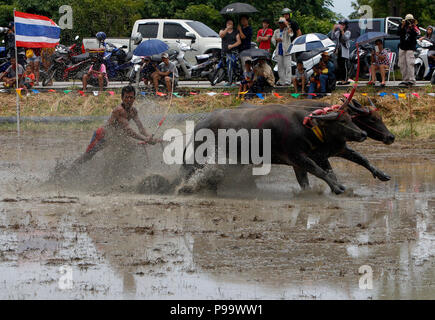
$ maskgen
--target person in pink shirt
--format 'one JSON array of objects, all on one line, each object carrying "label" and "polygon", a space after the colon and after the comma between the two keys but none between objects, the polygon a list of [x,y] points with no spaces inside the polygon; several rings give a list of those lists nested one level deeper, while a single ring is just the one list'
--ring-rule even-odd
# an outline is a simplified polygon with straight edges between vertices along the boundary
[{"label": "person in pink shirt", "polygon": [[98,86],[101,92],[102,91],[104,86],[105,88],[108,84],[108,79],[106,71],[106,67],[99,56],[96,56],[92,58],[93,62],[93,63],[88,72],[84,75],[82,79],[83,87],[83,91],[85,91],[88,83],[93,86]]},{"label": "person in pink shirt", "polygon": [[269,23],[268,19],[263,19],[262,26],[264,27],[258,31],[257,36],[257,42],[259,42],[259,48],[265,50],[269,52],[270,51],[271,43],[271,39],[273,35],[273,30],[269,27],[270,23]]}]

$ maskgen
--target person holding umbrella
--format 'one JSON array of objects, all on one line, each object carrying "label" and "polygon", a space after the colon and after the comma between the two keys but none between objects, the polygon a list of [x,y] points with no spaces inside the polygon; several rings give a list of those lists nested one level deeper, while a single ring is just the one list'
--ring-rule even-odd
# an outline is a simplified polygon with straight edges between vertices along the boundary
[{"label": "person holding umbrella", "polygon": [[236,59],[236,55],[237,50],[241,44],[241,39],[238,31],[234,29],[234,20],[231,18],[227,18],[225,23],[226,23],[225,29],[220,30],[219,35],[222,40],[222,57],[225,57],[226,61],[227,68],[228,74],[228,82],[225,86],[231,86],[233,81],[233,71],[232,67],[237,63]]},{"label": "person holding umbrella", "polygon": [[291,43],[291,39],[294,35],[293,30],[289,27],[289,23],[287,21],[284,17],[280,17],[278,22],[279,28],[275,30],[272,39],[272,43],[276,46],[277,54],[278,69],[279,79],[276,85],[290,85],[291,81],[292,74],[291,69],[291,56],[288,50]]},{"label": "person holding umbrella", "polygon": [[[252,28],[249,24],[249,19],[247,15],[241,15],[240,18],[239,22],[240,22],[237,28],[241,41],[241,43],[239,49],[240,53],[246,50],[250,49],[251,45],[252,34],[253,34]],[[242,66],[244,66],[246,61],[251,58],[249,57],[240,57]]]}]

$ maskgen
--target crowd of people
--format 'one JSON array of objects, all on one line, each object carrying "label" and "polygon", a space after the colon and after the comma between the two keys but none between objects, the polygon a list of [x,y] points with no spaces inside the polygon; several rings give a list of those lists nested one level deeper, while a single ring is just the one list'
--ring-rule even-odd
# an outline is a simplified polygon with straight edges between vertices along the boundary
[{"label": "crowd of people", "polygon": [[[265,57],[253,58],[241,54],[246,50],[251,49],[251,42],[254,34],[247,15],[240,16],[237,26],[233,18],[227,18],[223,29],[218,32],[222,42],[222,55],[227,66],[227,86],[236,86],[235,68],[240,65],[243,70],[243,78],[240,83],[240,92],[263,92],[275,86],[293,86],[296,92],[324,94],[334,89],[336,81],[340,84],[349,84],[350,41],[352,37],[347,18],[341,20],[331,29],[330,38],[335,44],[334,55],[337,61],[333,63],[327,51],[322,53],[320,62],[312,68],[309,77],[302,61],[298,60],[294,75],[292,69],[292,56],[289,52],[289,48],[293,41],[302,34],[299,24],[294,20],[290,9],[284,8],[276,22],[277,28],[273,31],[270,19],[263,19],[261,28],[256,32],[256,40],[259,48],[271,53],[272,45],[274,46],[278,72],[275,75]],[[5,36],[6,55],[10,57],[11,65],[0,75],[5,87],[15,87],[18,81],[18,86],[27,91],[40,81],[40,68],[48,69],[54,48],[18,48],[18,62],[15,53],[14,25],[12,21]],[[407,14],[400,27],[400,41],[398,55],[398,63],[402,76],[401,85],[411,86],[415,84],[415,54],[417,40],[429,40],[432,44],[428,55],[431,63],[435,63],[435,36],[432,25],[427,27],[426,35],[422,36],[413,15]],[[144,84],[153,84],[154,89],[158,92],[158,86],[163,83],[169,91],[178,83],[178,73],[176,65],[168,59],[168,54],[163,54],[161,63],[157,65],[146,59],[142,71]],[[375,44],[371,59],[369,86],[376,84],[378,72],[381,78],[380,87],[385,86],[386,72],[391,66],[390,51],[383,47],[383,42],[380,38]],[[109,84],[105,66],[101,59],[96,57],[87,73],[82,77],[83,91],[90,85],[97,87],[101,90]],[[23,68],[24,61],[19,59],[25,59],[27,66]]]}]

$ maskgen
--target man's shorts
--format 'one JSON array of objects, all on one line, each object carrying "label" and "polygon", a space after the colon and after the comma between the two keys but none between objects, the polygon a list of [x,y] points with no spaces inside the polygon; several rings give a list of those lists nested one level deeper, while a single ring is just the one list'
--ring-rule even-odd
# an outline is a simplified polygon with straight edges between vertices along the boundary
[{"label": "man's shorts", "polygon": [[[99,86],[99,83],[98,78],[94,77],[90,77],[88,81],[88,84],[92,86],[97,87]],[[106,77],[103,77],[103,87],[107,87],[107,81]]]},{"label": "man's shorts", "polygon": [[105,134],[105,132],[103,127],[100,127],[95,131],[89,144],[86,150],[86,153],[96,154],[95,153],[104,147],[105,139],[104,140]]},{"label": "man's shorts", "polygon": [[[177,87],[178,83],[178,79],[176,76],[175,79],[172,79],[172,72],[171,74],[167,76],[170,77],[171,81],[171,85],[172,85],[172,81],[174,81],[174,86],[173,86],[174,88]],[[165,86],[166,86],[166,84],[165,77],[161,77],[161,80],[160,78],[159,83]]]}]

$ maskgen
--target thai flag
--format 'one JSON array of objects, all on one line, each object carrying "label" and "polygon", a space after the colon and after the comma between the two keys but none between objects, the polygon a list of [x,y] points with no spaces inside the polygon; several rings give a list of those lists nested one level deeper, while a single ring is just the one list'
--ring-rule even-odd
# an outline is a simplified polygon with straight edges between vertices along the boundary
[{"label": "thai flag", "polygon": [[36,48],[45,48],[54,47],[59,44],[60,34],[60,27],[48,17],[20,12],[15,11],[15,29],[16,45],[17,47]]}]

